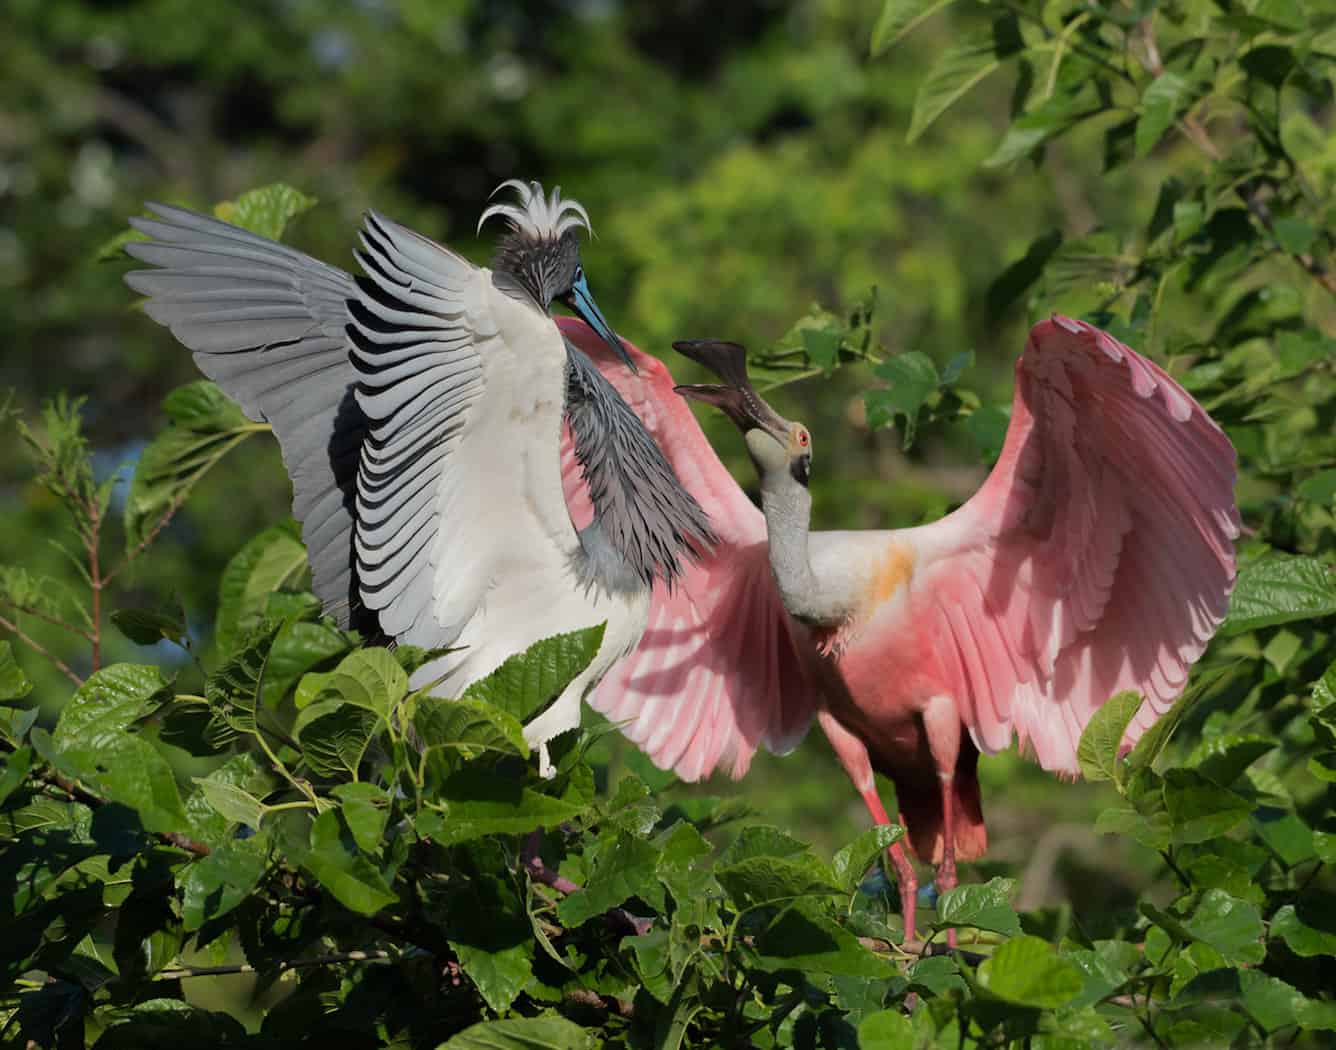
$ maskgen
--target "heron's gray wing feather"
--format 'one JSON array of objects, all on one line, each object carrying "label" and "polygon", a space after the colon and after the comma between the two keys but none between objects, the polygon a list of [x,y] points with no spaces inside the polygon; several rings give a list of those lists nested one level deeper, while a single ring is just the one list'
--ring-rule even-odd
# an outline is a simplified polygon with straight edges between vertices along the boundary
[{"label": "heron's gray wing feather", "polygon": [[155,239],[127,243],[126,252],[158,269],[130,271],[124,280],[147,299],[144,310],[193,352],[197,365],[254,420],[272,424],[294,489],[293,512],[302,523],[316,592],[341,625],[348,626],[358,605],[353,558],[353,489],[366,420],[352,393],[358,376],[349,356],[347,301],[356,294],[351,275],[305,254],[219,220],[177,207],[149,204],[156,218],[132,218],[131,226]]},{"label": "heron's gray wing feather", "polygon": [[439,528],[443,478],[472,406],[484,391],[484,374],[478,344],[496,333],[482,300],[482,273],[461,257],[373,212],[364,220],[358,257],[366,276],[358,278],[348,331],[353,341],[353,360],[359,374],[357,402],[370,421],[357,478],[357,561],[363,602],[377,611],[384,630],[407,642],[436,645],[452,642],[473,610],[468,602],[459,622],[443,622],[438,615],[433,567]]},{"label": "heron's gray wing feather", "polygon": [[587,484],[597,524],[603,536],[646,587],[658,576],[671,584],[682,572],[681,557],[692,558],[718,541],[706,514],[681,483],[646,426],[587,355],[567,339],[568,373],[566,409],[575,453]]}]

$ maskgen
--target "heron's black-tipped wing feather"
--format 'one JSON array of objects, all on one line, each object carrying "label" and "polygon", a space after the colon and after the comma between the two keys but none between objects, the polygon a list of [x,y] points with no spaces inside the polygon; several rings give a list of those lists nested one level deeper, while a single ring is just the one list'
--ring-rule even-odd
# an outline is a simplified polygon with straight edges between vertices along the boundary
[{"label": "heron's black-tipped wing feather", "polygon": [[368,424],[352,393],[357,378],[344,329],[348,319],[347,302],[355,293],[351,275],[300,252],[221,221],[179,208],[151,203],[156,218],[132,219],[132,225],[155,240],[128,242],[126,252],[158,269],[132,271],[125,278],[130,287],[148,297],[144,310],[192,351],[200,370],[234,399],[249,418],[272,424],[294,491],[293,512],[302,522],[317,594],[342,626],[357,622],[358,595],[353,563],[353,495],[358,457]]}]

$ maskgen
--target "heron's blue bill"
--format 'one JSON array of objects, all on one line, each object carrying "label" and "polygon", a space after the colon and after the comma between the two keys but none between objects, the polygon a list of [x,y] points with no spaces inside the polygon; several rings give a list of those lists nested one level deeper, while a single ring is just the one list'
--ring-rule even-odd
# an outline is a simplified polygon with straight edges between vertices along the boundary
[{"label": "heron's blue bill", "polygon": [[590,292],[585,275],[581,273],[564,300],[618,355],[633,373],[638,374],[638,370],[617,336],[601,313]]}]

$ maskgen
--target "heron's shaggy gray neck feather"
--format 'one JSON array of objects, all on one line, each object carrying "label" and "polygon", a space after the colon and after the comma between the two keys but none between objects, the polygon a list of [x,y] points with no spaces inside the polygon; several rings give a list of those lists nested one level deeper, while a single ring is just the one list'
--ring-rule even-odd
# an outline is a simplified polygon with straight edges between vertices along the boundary
[{"label": "heron's shaggy gray neck feather", "polygon": [[647,589],[657,576],[671,584],[682,571],[682,557],[696,558],[697,552],[717,542],[704,511],[678,480],[669,463],[640,420],[586,354],[567,342],[568,361],[566,410],[577,458],[589,489],[595,522],[580,534],[583,556],[582,575],[611,591],[624,590],[630,580]]}]

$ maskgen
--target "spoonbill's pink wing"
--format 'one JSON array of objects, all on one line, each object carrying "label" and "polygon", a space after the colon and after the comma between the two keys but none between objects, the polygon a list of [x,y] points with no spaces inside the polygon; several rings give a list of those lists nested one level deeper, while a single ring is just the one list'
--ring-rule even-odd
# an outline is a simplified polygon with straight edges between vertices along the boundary
[{"label": "spoonbill's pink wing", "polygon": [[[784,610],[768,566],[765,519],[719,461],[663,362],[625,343],[640,373],[634,376],[585,323],[561,317],[558,323],[567,338],[592,358],[658,442],[682,483],[706,510],[720,541],[709,556],[691,565],[671,591],[657,582],[652,597],[647,630],[638,648],[615,667],[589,697],[590,704],[615,723],[662,768],[671,768],[685,780],[697,780],[721,766],[735,777],[743,776],[758,745],[782,752],[798,743],[814,715],[816,695],[807,667],[814,646]],[[568,507],[578,529],[592,520],[589,497],[567,433],[562,446],[563,479]]]},{"label": "spoonbill's pink wing", "polygon": [[[1017,383],[1008,433],[999,462],[977,494],[939,523],[892,534],[914,553],[913,574],[846,640],[840,663],[847,677],[869,682],[893,669],[902,698],[950,695],[980,748],[993,752],[1009,745],[1014,731],[1046,768],[1075,772],[1078,738],[1095,710],[1114,693],[1131,688],[1146,698],[1123,744],[1130,745],[1173,701],[1225,613],[1235,574],[1233,544],[1241,526],[1234,498],[1235,452],[1227,437],[1183,388],[1153,363],[1091,325],[1058,316],[1034,326],[1016,370]],[[883,686],[883,704],[897,700]]]}]

